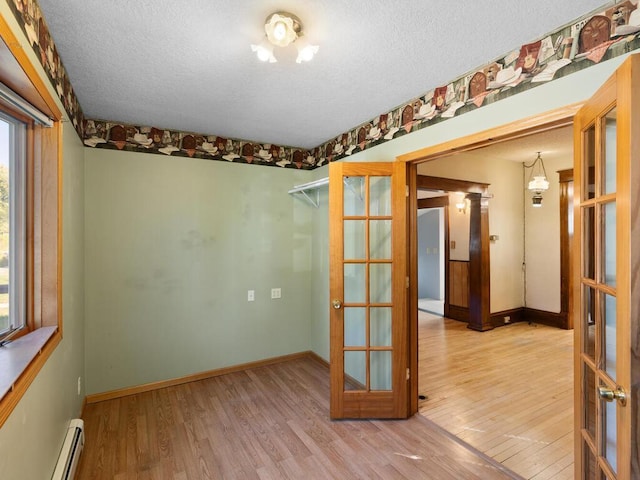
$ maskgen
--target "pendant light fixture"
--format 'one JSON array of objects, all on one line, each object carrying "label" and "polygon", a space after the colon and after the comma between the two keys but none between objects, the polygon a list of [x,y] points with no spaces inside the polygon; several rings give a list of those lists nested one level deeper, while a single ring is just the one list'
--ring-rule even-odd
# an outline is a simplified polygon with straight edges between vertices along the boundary
[{"label": "pendant light fixture", "polygon": [[273,52],[273,47],[276,46],[284,48],[293,43],[296,47],[298,52],[296,63],[309,62],[317,52],[319,47],[315,45],[311,45],[303,36],[302,23],[298,17],[288,12],[274,12],[266,18],[264,27],[266,36],[260,44],[255,44],[251,45],[251,49],[255,52],[259,60],[264,62],[275,63],[277,60]]},{"label": "pendant light fixture", "polygon": [[523,166],[532,169],[529,176],[528,189],[533,193],[532,198],[532,206],[538,208],[542,206],[542,193],[549,189],[549,183],[546,177],[546,172],[543,161],[541,157],[541,152],[537,152],[537,157],[532,164]]}]

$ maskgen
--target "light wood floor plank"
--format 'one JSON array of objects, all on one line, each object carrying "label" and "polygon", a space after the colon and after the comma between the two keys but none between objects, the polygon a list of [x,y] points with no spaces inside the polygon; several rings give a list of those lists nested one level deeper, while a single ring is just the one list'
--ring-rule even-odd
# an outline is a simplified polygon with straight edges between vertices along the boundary
[{"label": "light wood floor plank", "polygon": [[405,421],[330,421],[329,416],[329,373],[327,367],[309,358],[305,358],[89,405],[84,412],[86,441],[77,479],[160,479],[165,480],[238,479],[274,480],[289,479],[359,479],[496,480],[521,478],[496,462],[465,445],[437,426],[419,415]]},{"label": "light wood floor plank", "polygon": [[419,391],[429,397],[420,403],[420,413],[440,426],[525,478],[539,480],[573,478],[573,332],[544,326],[519,323],[480,333],[466,329],[467,324],[419,312]]}]

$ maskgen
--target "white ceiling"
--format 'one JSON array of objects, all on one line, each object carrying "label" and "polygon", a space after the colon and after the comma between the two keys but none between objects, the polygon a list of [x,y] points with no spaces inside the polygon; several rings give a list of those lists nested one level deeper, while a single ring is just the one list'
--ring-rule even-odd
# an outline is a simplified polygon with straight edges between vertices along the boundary
[{"label": "white ceiling", "polygon": [[[599,0],[533,0],[508,2],[493,0],[408,0],[397,2],[386,0],[192,0],[186,1],[164,0],[38,0],[86,117],[251,140],[258,142],[312,148],[368,120],[453,79],[602,6],[616,3]],[[306,37],[321,48],[311,63],[295,64],[295,47],[275,48],[278,64],[259,63],[249,46],[262,40],[264,19],[272,12],[282,10],[293,12],[302,20]]]}]

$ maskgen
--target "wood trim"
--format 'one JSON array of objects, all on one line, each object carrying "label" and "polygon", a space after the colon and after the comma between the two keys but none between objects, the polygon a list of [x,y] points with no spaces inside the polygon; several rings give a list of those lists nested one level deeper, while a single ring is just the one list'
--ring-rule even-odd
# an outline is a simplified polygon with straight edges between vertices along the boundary
[{"label": "wood trim", "polygon": [[[31,84],[33,88],[29,90],[25,84],[20,89],[20,93],[26,98],[38,103],[34,101],[36,94],[41,99],[49,110],[43,113],[49,114],[57,121],[62,120],[62,114],[56,102],[50,93],[46,83],[31,62],[27,54],[25,49],[14,34],[3,16],[0,14],[0,38],[6,46],[21,68]],[[7,81],[11,84],[15,84],[16,78],[12,80],[5,78],[0,73],[0,81]]]},{"label": "wood trim", "polygon": [[440,177],[420,175],[417,175],[416,182],[418,190],[441,190],[449,192],[456,192],[475,193],[483,195],[487,194],[489,184],[463,180]]},{"label": "wood trim", "polygon": [[[517,307],[519,308],[510,309],[497,312],[490,314],[490,322],[493,327],[497,327],[504,326],[524,321],[524,307]],[[510,317],[509,322],[505,322],[505,317]]]},{"label": "wood trim", "polygon": [[572,287],[571,262],[573,234],[569,227],[569,215],[570,211],[573,207],[573,169],[558,171],[559,177],[559,182],[560,198],[559,202],[560,216],[560,262],[561,312],[565,314],[566,318],[566,322],[563,328],[573,329],[573,318],[571,309],[573,294]]},{"label": "wood trim", "polygon": [[572,182],[574,179],[573,168],[562,170],[557,171],[557,172],[559,176],[559,182],[561,183]]},{"label": "wood trim", "polygon": [[457,306],[458,305],[449,305],[449,312],[446,318],[462,321],[468,323],[469,321],[469,308]]},{"label": "wood trim", "polygon": [[228,374],[285,362],[305,358],[310,358],[323,364],[328,365],[323,359],[316,354],[310,351],[300,352],[261,360],[207,371],[167,380],[149,383],[137,386],[129,387],[86,396],[86,404],[91,404],[136,394],[165,388],[186,383],[202,380]]},{"label": "wood trim", "polygon": [[309,358],[319,363],[325,367],[328,368],[330,367],[330,363],[315,352],[311,351],[307,351],[309,352],[304,352],[302,353],[307,353]]},{"label": "wood trim", "polygon": [[396,160],[404,162],[419,162],[447,156],[464,151],[472,150],[486,146],[554,129],[563,126],[567,126],[573,124],[573,118],[584,102],[579,102],[512,122],[504,125],[479,132],[398,156]]},{"label": "wood trim", "polygon": [[417,199],[417,209],[436,208],[445,207],[449,206],[449,195],[444,195],[440,197],[425,198],[421,199]]},{"label": "wood trim", "polygon": [[479,331],[485,331],[493,328],[490,322],[490,263],[488,205],[488,200],[479,194],[468,194],[467,197],[470,201],[469,281],[469,328]]},{"label": "wood trim", "polygon": [[[416,181],[417,175],[417,164],[407,164],[407,181],[409,196],[407,200],[407,247],[409,254],[407,258],[407,274],[409,278],[409,288],[407,294],[407,309],[408,329],[407,352],[408,356],[407,364],[413,377],[417,379],[419,360],[418,339],[418,264],[417,260],[418,256],[417,239],[417,215],[418,205]],[[410,379],[408,387],[408,415],[412,416],[418,412],[418,382]],[[448,227],[448,217],[445,217],[445,235]],[[449,208],[445,208],[445,215]],[[445,283],[447,277],[445,272]]]},{"label": "wood trim", "polygon": [[0,400],[0,429],[7,419],[48,359],[62,339],[62,335],[60,331],[56,331],[53,335],[15,383],[12,389]]},{"label": "wood trim", "polygon": [[567,329],[567,313],[565,312],[556,313],[525,307],[523,310],[523,321],[542,324],[545,325],[562,329]]}]

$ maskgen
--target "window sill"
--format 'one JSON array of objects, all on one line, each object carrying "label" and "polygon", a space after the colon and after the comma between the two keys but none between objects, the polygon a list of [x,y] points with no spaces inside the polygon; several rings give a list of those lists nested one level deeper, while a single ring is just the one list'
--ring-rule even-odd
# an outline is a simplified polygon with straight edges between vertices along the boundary
[{"label": "window sill", "polygon": [[44,347],[57,330],[57,326],[51,326],[37,329],[11,342],[0,348],[0,399],[4,398],[7,393],[11,391],[19,378],[27,369],[30,364],[42,353]]}]

